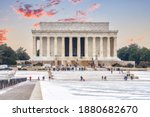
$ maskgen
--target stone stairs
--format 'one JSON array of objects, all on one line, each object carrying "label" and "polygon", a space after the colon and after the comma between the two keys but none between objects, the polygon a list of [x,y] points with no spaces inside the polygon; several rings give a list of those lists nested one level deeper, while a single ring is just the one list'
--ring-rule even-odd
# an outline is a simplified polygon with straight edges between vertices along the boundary
[{"label": "stone stairs", "polygon": [[52,74],[54,79],[57,80],[80,80],[80,76],[81,76],[86,80],[102,80],[102,76],[106,76],[107,78],[107,80],[124,80],[124,76],[127,74],[123,73],[125,74],[121,73],[117,72],[118,71],[113,72],[113,73],[112,75],[110,71],[53,71]]}]

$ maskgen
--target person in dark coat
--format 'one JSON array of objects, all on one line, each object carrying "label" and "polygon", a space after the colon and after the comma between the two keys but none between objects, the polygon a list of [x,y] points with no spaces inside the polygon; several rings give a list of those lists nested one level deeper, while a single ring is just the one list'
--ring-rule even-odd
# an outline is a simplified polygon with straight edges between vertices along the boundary
[{"label": "person in dark coat", "polygon": [[30,82],[32,79],[31,75],[29,78]]},{"label": "person in dark coat", "polygon": [[104,78],[105,82],[107,79],[106,75]]},{"label": "person in dark coat", "polygon": [[80,80],[81,81],[83,81],[83,77],[81,75]]}]

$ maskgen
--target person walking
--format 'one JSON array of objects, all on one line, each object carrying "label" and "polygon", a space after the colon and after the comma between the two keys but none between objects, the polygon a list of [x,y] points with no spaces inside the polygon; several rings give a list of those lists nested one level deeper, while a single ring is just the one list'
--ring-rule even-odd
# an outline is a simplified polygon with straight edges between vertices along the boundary
[{"label": "person walking", "polygon": [[102,80],[105,78],[102,76],[101,79]]},{"label": "person walking", "polygon": [[45,77],[43,75],[42,79],[45,80]]},{"label": "person walking", "polygon": [[113,74],[113,68],[111,68],[111,74]]},{"label": "person walking", "polygon": [[107,79],[106,75],[104,78],[105,82]]},{"label": "person walking", "polygon": [[31,75],[29,78],[30,82],[32,79]]},{"label": "person walking", "polygon": [[80,80],[81,81],[83,81],[83,77],[81,75]]}]

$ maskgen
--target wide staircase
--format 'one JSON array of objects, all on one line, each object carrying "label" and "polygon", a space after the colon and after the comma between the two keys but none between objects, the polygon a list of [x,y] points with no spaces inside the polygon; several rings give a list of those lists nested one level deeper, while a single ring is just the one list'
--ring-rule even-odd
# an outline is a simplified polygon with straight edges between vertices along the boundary
[{"label": "wide staircase", "polygon": [[56,80],[80,80],[81,75],[86,81],[90,81],[94,80],[92,81],[98,80],[102,80],[102,76],[106,76],[108,81],[119,80],[124,80],[124,75],[125,77],[126,73],[119,73],[118,71],[114,71],[112,74],[110,71],[52,71],[53,78]]}]

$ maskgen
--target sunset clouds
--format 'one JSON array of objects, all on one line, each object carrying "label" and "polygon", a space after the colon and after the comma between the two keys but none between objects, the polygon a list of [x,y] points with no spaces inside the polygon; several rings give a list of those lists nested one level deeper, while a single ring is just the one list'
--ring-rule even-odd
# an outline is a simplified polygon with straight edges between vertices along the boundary
[{"label": "sunset clouds", "polygon": [[50,17],[54,16],[55,14],[56,16],[57,11],[55,9],[51,9],[51,7],[60,3],[60,0],[47,0],[47,2],[39,4],[29,4],[28,2],[28,4],[18,1],[16,1],[16,5],[13,6],[15,7],[13,7],[15,11],[17,14],[21,14],[23,17],[28,18],[40,18],[45,16]]},{"label": "sunset clouds", "polygon": [[36,23],[32,25],[35,29],[40,29],[40,24],[38,23]]},{"label": "sunset clouds", "polygon": [[100,8],[101,6],[101,4],[97,3],[95,3],[91,5],[88,10],[88,13],[91,13],[96,10]]},{"label": "sunset clouds", "polygon": [[7,40],[7,36],[8,30],[4,29],[0,29],[0,44],[6,43],[4,42]]},{"label": "sunset clouds", "polygon": [[144,37],[142,36],[138,36],[136,37],[132,37],[127,39],[127,41],[128,45],[133,44],[135,44],[140,42],[144,40]]},{"label": "sunset clouds", "polygon": [[[26,3],[25,3],[22,1],[17,0],[13,8],[14,8],[15,12],[18,14],[22,15],[24,18],[37,19],[44,17],[51,17],[56,15],[60,12],[56,9],[55,5],[56,6],[62,3],[63,2],[65,1],[63,0],[46,0],[41,3],[36,4]],[[75,21],[73,22],[79,21],[83,22],[87,21],[88,17],[89,14],[93,12],[99,8],[100,8],[101,5],[99,3],[95,3],[91,5],[88,9],[84,10],[77,10],[75,14],[74,12],[74,15],[68,18],[62,18],[57,20],[60,21],[64,21],[68,22],[68,21],[70,22]],[[69,2],[73,3],[72,5],[81,3],[84,4],[84,0],[66,0]]]},{"label": "sunset clouds", "polygon": [[[56,15],[60,12],[56,9],[57,4],[58,5],[65,1],[64,0],[48,0],[42,1],[42,3],[35,4],[31,3],[26,3],[22,1],[17,0],[14,6],[14,9],[17,14],[19,14],[25,18],[32,19],[38,19],[44,17],[51,17]],[[56,21],[63,22],[85,22],[89,21],[89,15],[93,13],[95,11],[101,7],[101,4],[97,3],[92,3],[94,4],[89,5],[89,8],[86,8],[82,10],[78,9],[76,11],[73,15],[67,18],[62,17]],[[75,4],[84,4],[84,1],[86,0],[66,0],[67,2],[71,2],[72,3],[72,7],[74,7]],[[39,23],[32,24],[35,29],[39,29]]]},{"label": "sunset clouds", "polygon": [[101,5],[99,3],[95,3],[91,5],[88,9],[84,10],[80,10],[76,11],[75,15],[74,16],[69,18],[60,19],[57,21],[64,22],[87,22],[89,20],[88,17],[88,16],[96,10],[100,8]]}]

